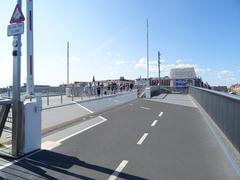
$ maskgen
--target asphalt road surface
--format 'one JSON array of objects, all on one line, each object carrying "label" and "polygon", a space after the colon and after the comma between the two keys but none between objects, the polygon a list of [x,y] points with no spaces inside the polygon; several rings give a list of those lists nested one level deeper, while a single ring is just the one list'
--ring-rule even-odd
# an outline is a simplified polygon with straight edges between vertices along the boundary
[{"label": "asphalt road surface", "polygon": [[[80,125],[64,130],[57,135],[44,138],[54,145],[48,149],[40,151],[19,161],[0,168],[0,176],[4,179],[84,179],[89,180],[96,179],[100,180],[107,179],[111,180],[115,179],[142,180],[146,179],[169,180],[239,180],[239,177],[232,167],[228,160],[219,146],[197,108],[143,100],[136,100],[101,114],[101,117],[97,117],[85,123],[85,128]],[[75,132],[71,132],[75,128]]]}]

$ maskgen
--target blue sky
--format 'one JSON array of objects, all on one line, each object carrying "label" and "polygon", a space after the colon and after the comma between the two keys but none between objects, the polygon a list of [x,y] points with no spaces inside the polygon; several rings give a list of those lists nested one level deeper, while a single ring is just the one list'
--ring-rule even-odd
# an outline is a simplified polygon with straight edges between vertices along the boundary
[{"label": "blue sky", "polygon": [[[88,0],[43,0],[34,2],[34,23],[35,83],[57,85],[66,82],[66,43],[70,41],[70,81],[91,81],[94,74],[97,80],[115,79],[121,76],[132,80],[141,76],[146,78],[146,19],[149,19],[150,77],[157,77],[157,50],[161,51],[162,65],[161,63],[162,76],[169,75],[169,69],[175,67],[183,67],[194,66],[199,76],[212,85],[229,85],[240,82],[240,0],[203,0],[199,1],[194,0]],[[11,46],[12,38],[7,36],[7,29],[16,1],[0,0],[0,87],[10,85],[12,81],[12,65]],[[26,82],[26,38],[23,34],[22,77],[22,83]],[[23,0],[23,11],[25,15],[25,1]]]}]

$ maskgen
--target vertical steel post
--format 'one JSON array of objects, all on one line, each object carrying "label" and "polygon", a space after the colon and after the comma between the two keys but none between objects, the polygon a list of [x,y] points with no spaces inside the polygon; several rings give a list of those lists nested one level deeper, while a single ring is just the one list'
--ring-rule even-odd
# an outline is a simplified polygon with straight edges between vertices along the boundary
[{"label": "vertical steel post", "polygon": [[[21,45],[22,47],[21,39],[21,35],[18,35],[13,37],[13,44],[12,42],[13,48],[13,101],[14,101],[12,109],[13,118],[12,129],[12,155],[16,157],[22,155],[23,153],[23,106],[20,98],[21,78]],[[22,5],[22,0],[18,0],[17,2],[21,9]]]},{"label": "vertical steel post", "polygon": [[160,89],[160,81],[161,83],[160,74],[160,57],[161,55],[159,51],[158,52],[158,74],[159,78],[158,76],[159,80],[159,91]]},{"label": "vertical steel post", "polygon": [[33,0],[27,0],[26,3],[26,7],[27,23],[26,21],[27,27],[27,64],[27,95],[30,96],[34,94],[34,59],[33,50],[34,46],[33,33]]},{"label": "vertical steel post", "polygon": [[148,87],[150,85],[149,76],[149,39],[148,26],[148,18],[146,24],[147,22],[147,81],[148,85],[147,83]]},{"label": "vertical steel post", "polygon": [[67,42],[67,86],[69,86],[69,42]]}]

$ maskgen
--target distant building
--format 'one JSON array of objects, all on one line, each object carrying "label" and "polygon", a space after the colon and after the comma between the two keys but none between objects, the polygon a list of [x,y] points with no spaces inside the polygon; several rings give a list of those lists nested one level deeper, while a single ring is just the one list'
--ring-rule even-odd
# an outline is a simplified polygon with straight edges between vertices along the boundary
[{"label": "distant building", "polygon": [[240,84],[234,84],[236,85],[232,85],[230,88],[230,91],[239,95],[240,95]]},{"label": "distant building", "polygon": [[217,91],[224,92],[228,92],[228,90],[227,86],[212,86],[211,89]]},{"label": "distant building", "polygon": [[195,79],[196,77],[196,75],[194,67],[190,67],[188,68],[174,68],[170,70],[170,78],[173,79]]},{"label": "distant building", "polygon": [[[170,86],[170,81],[171,81],[169,77],[167,76],[163,77],[161,77],[160,80],[160,85],[163,86]],[[159,85],[159,78],[150,78],[150,85],[153,86]]]},{"label": "distant building", "polygon": [[198,82],[199,80],[196,75],[196,73],[194,67],[188,67],[186,68],[174,68],[170,70],[171,86],[174,87],[181,88],[185,88],[187,86],[191,85],[195,86],[199,86],[200,83]]},{"label": "distant building", "polygon": [[212,88],[211,86],[212,90],[223,92],[228,92],[228,90],[227,86],[212,86]]}]

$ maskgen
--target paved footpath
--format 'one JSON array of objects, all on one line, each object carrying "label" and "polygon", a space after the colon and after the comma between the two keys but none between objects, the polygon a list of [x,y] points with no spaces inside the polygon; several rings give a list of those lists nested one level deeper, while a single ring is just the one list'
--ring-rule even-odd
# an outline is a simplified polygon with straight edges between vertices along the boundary
[{"label": "paved footpath", "polygon": [[107,111],[102,114],[77,125],[43,138],[43,142],[42,146],[44,149],[15,162],[14,164],[8,164],[0,168],[0,177],[8,179],[83,179],[90,180],[94,179],[101,180],[105,179],[112,180],[116,179],[141,180],[149,179],[178,180],[239,180],[239,177],[220,148],[202,116],[197,108],[181,105],[142,100],[135,100],[117,108]]}]

